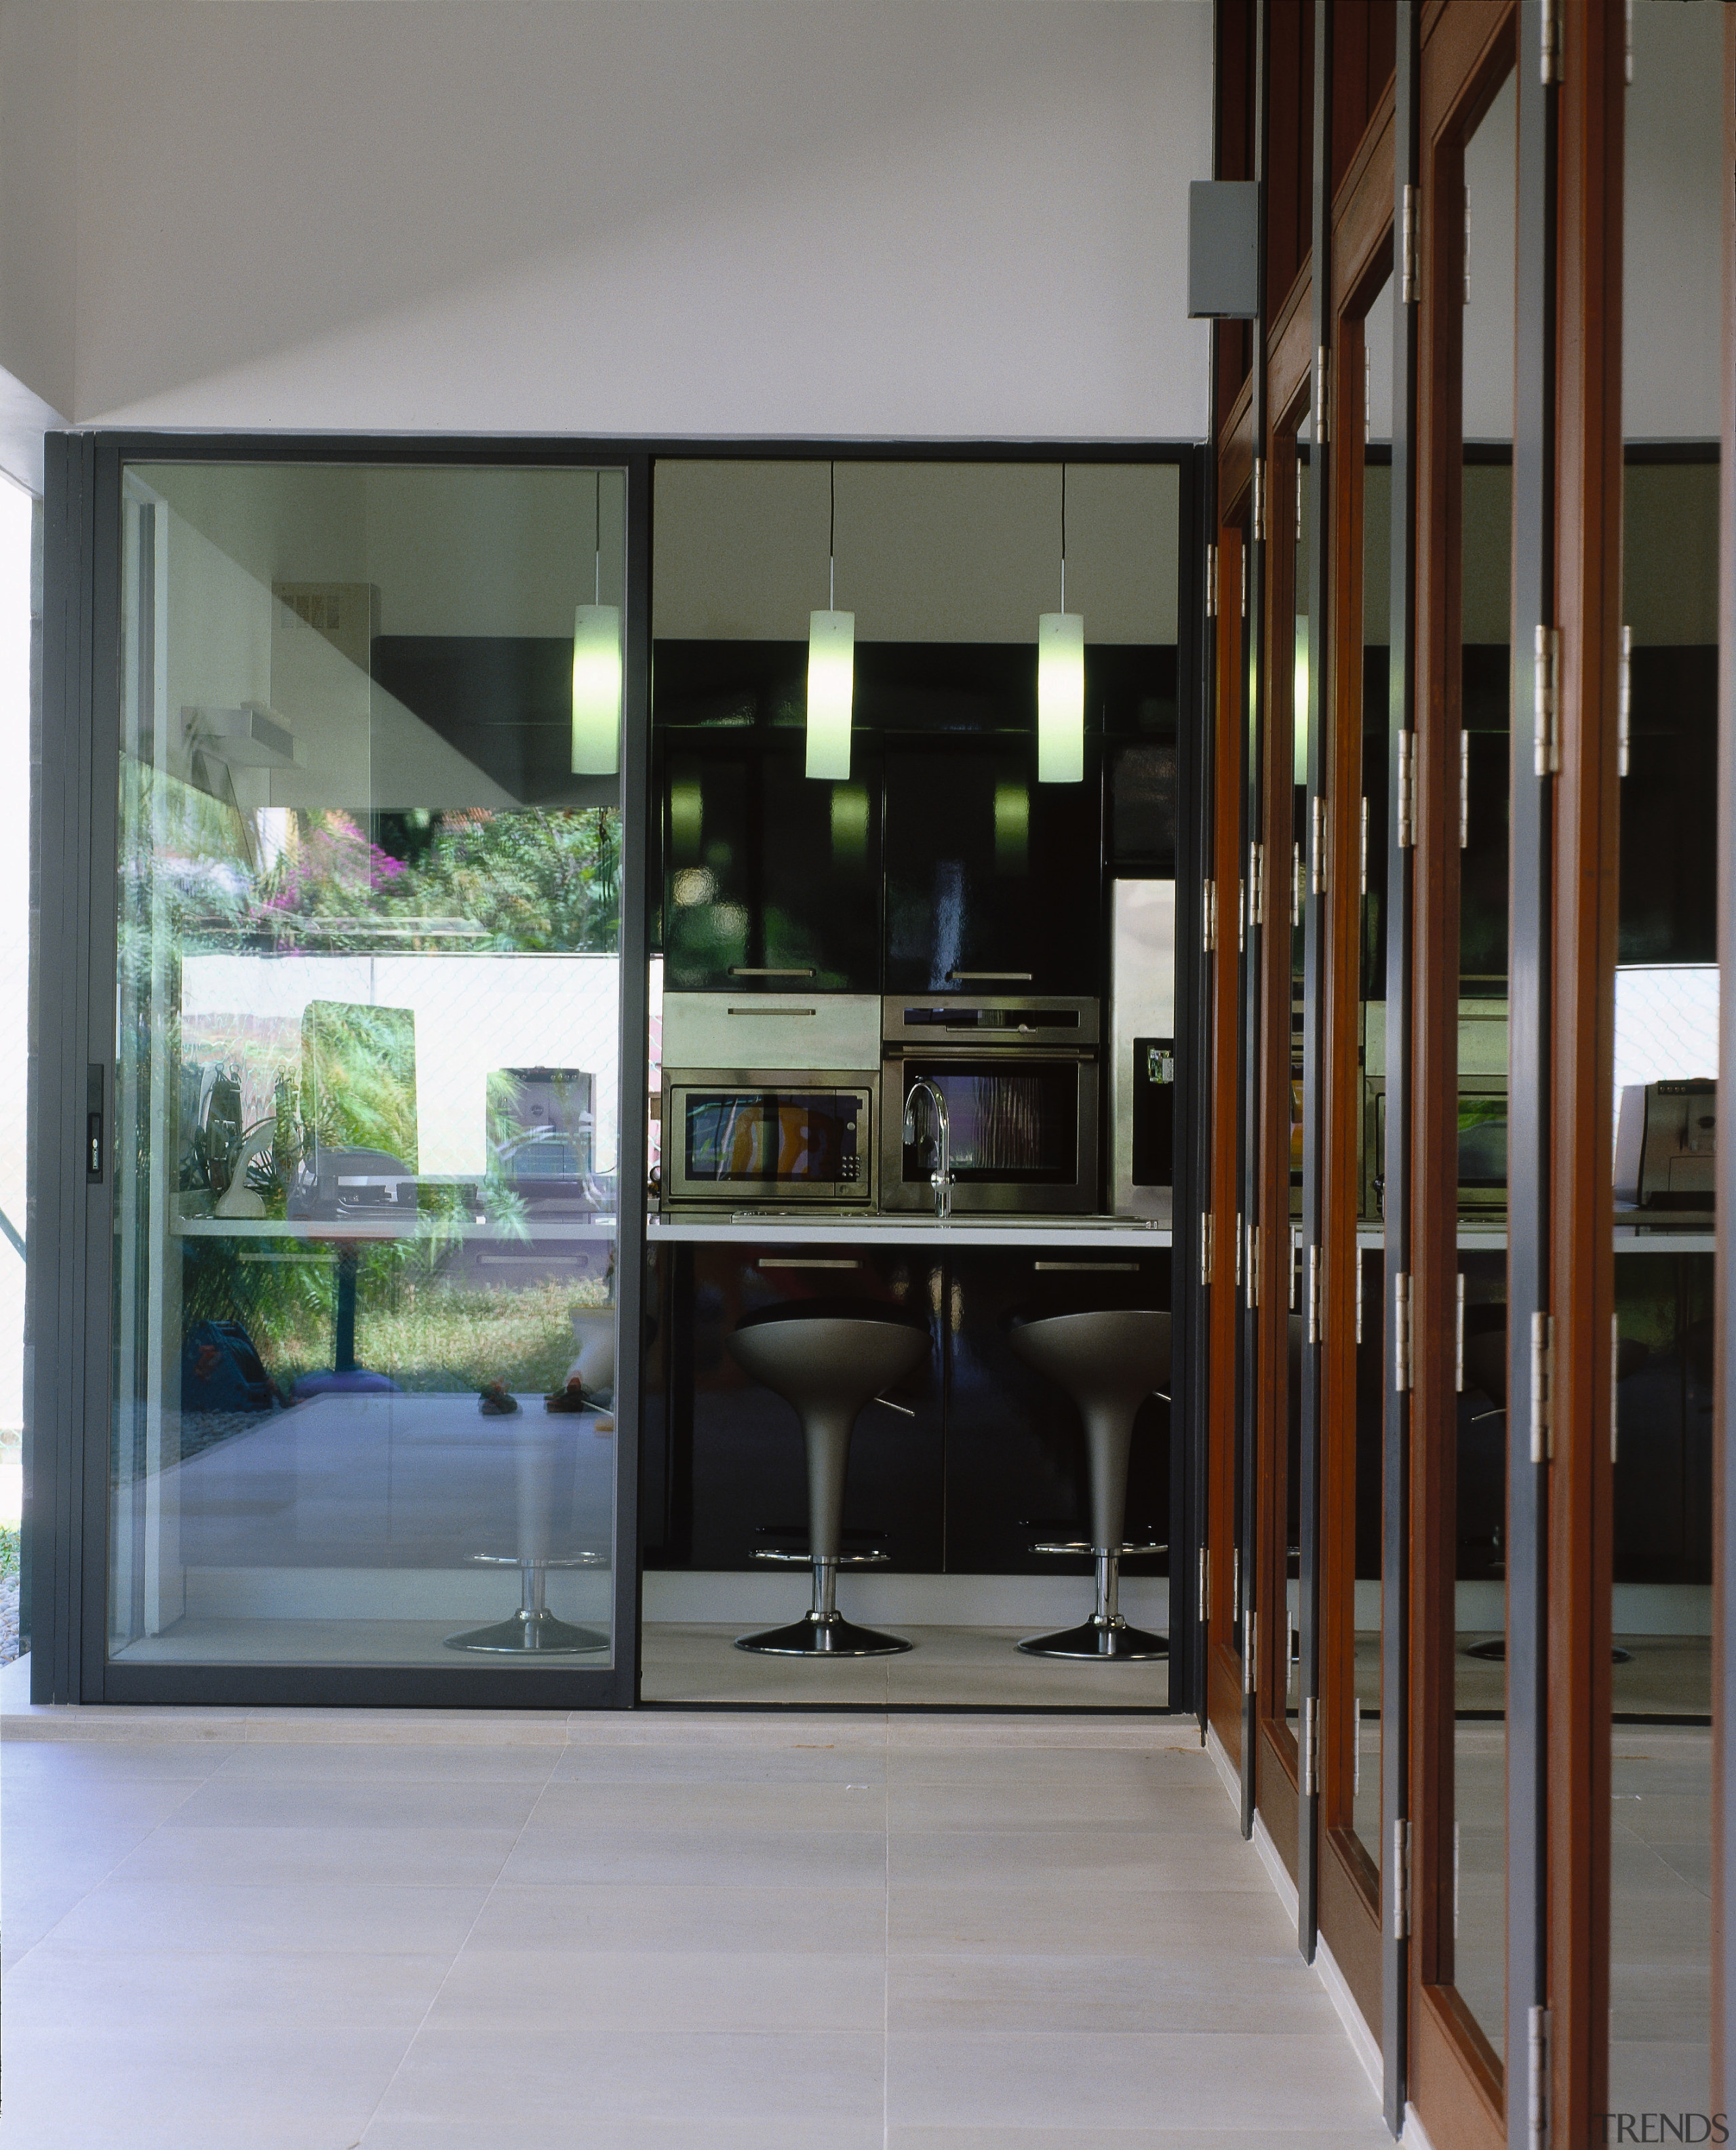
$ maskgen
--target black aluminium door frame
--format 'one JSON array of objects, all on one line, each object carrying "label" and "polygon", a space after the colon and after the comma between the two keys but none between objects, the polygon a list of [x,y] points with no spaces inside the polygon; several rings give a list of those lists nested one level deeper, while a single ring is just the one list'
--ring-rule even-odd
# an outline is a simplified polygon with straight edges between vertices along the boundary
[{"label": "black aluminium door frame", "polygon": [[[1190,442],[775,440],[91,430],[46,437],[42,760],[31,811],[38,924],[29,1151],[32,1259],[27,1278],[26,1530],[29,1532],[33,1700],[298,1706],[529,1708],[633,1707],[639,1680],[638,1426],[643,1350],[621,1350],[616,1422],[636,1437],[617,1441],[613,1668],[607,1671],[540,1670],[531,1690],[522,1672],[366,1666],[111,1666],[106,1654],[111,1417],[113,1177],[108,1145],[114,1095],[121,623],[121,472],[134,461],[614,469],[627,476],[626,653],[622,767],[623,831],[652,850],[649,795],[653,474],[659,460],[1143,462],[1178,466],[1178,744],[1179,785],[1205,792],[1199,759],[1203,634],[1200,526],[1203,450]],[[628,860],[623,876],[621,1154],[643,1156],[648,1103],[645,1022],[650,905],[647,874]],[[1178,1004],[1194,1007],[1199,987],[1199,862],[1193,816],[1178,816],[1177,871]],[[645,1255],[643,1206],[622,1204],[617,1259],[619,1335],[643,1335]],[[1171,1573],[1184,1573],[1199,1532],[1204,1497],[1194,1422],[1204,1422],[1199,1382],[1190,1380],[1186,1430],[1171,1450],[1188,1536]],[[1170,1706],[1189,1708],[1202,1694],[1201,1638],[1191,1591],[1173,1587],[1171,1618],[1183,1673]],[[1189,1244],[1198,1205],[1195,1142],[1178,1145],[1173,1240]],[[99,1176],[85,1175],[89,1111],[100,1110],[105,1148]],[[1199,1077],[1185,1061],[1177,1077],[1184,1126],[1198,1120]],[[1186,1338],[1199,1317],[1186,1264],[1175,1287]]]},{"label": "black aluminium door frame", "polygon": [[1408,1835],[1410,1399],[1409,1360],[1411,926],[1414,821],[1408,791],[1416,722],[1415,632],[1416,416],[1417,320],[1415,227],[1419,161],[1418,0],[1398,0],[1395,73],[1395,231],[1399,236],[1399,283],[1393,352],[1390,594],[1386,1013],[1386,1115],[1384,1180],[1382,1517],[1381,1804],[1384,1883],[1381,1925],[1381,2036],[1384,2117],[1395,2137],[1405,2123],[1408,2006]]},{"label": "black aluminium door frame", "polygon": [[[122,472],[137,462],[618,469],[627,477],[627,633],[621,777],[624,832],[648,827],[649,660],[649,463],[611,443],[547,440],[84,432],[47,437],[43,760],[38,809],[42,934],[37,987],[38,1072],[31,1151],[32,1206],[43,1227],[28,1279],[27,1335],[68,1339],[57,1353],[36,1348],[28,1481],[33,1490],[33,1700],[216,1705],[500,1708],[624,1707],[638,1686],[637,1448],[630,1440],[615,1444],[614,1664],[608,1670],[305,1665],[113,1665],[107,1658],[114,1173],[111,1151],[114,1083],[122,619]],[[643,1156],[646,1133],[646,906],[633,896],[643,876],[623,872],[619,1125],[623,1158]],[[641,1205],[619,1205],[616,1264],[618,1331],[635,1337],[642,1329],[645,1225]],[[616,1423],[638,1426],[640,1354],[621,1351]],[[87,1169],[88,1109],[103,1113],[101,1171]],[[48,1494],[50,1543],[36,1527],[38,1501]]]}]

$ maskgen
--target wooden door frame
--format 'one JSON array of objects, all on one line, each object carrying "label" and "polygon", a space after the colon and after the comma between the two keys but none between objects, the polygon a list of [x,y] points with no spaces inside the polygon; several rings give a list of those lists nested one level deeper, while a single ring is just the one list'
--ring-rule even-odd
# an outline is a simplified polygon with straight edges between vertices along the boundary
[{"label": "wooden door frame", "polygon": [[[1331,458],[1329,791],[1331,850],[1329,887],[1340,894],[1328,914],[1322,1215],[1325,1286],[1321,1356],[1320,1648],[1320,1933],[1371,2029],[1382,2023],[1380,1865],[1352,1827],[1356,1732],[1355,1702],[1355,1476],[1358,1427],[1358,1279],[1361,1143],[1361,805],[1367,778],[1363,768],[1364,457],[1346,452]],[[1376,109],[1339,191],[1333,214],[1332,436],[1340,444],[1360,442],[1366,430],[1363,318],[1400,265],[1394,255],[1395,106],[1391,88]]]},{"label": "wooden door frame", "polygon": [[1451,1981],[1453,1890],[1452,1814],[1456,1578],[1457,1172],[1460,651],[1464,144],[1514,67],[1517,8],[1476,0],[1436,0],[1421,23],[1419,98],[1416,827],[1410,1088],[1411,1147],[1410,1684],[1410,1888],[1409,2093],[1436,2150],[1493,2150],[1506,2136],[1504,2072],[1491,2044]]}]

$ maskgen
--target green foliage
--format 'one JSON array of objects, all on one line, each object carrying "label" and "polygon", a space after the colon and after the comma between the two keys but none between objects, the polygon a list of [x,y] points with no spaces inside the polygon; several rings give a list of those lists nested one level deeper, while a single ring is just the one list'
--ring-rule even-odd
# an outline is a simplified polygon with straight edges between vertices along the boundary
[{"label": "green foliage", "polygon": [[18,1580],[20,1571],[20,1532],[16,1526],[0,1525],[0,1582],[10,1582]]}]

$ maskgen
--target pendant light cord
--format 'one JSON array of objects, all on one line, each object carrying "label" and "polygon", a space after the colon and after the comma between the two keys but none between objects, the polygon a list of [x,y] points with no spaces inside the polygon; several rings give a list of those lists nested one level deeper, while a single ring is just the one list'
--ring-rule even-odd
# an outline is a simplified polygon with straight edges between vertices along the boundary
[{"label": "pendant light cord", "polygon": [[829,610],[835,610],[835,460],[829,462]]},{"label": "pendant light cord", "polygon": [[594,578],[593,603],[600,607],[600,512],[601,475],[600,472],[595,476],[593,541],[594,546]]},{"label": "pendant light cord", "polygon": [[1066,508],[1067,467],[1063,461],[1061,469],[1061,548],[1060,568],[1060,610],[1064,614],[1066,611],[1066,550],[1067,532]]}]

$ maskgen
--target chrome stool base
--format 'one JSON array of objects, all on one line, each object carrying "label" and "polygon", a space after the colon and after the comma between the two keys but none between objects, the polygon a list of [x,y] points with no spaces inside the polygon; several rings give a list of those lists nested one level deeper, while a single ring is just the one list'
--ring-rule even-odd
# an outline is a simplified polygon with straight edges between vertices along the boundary
[{"label": "chrome stool base", "polygon": [[1073,1628],[1020,1640],[1017,1647],[1026,1654],[1060,1658],[1148,1661],[1168,1658],[1170,1650],[1166,1637],[1133,1626],[1121,1618],[1101,1621],[1094,1617]]},{"label": "chrome stool base", "polygon": [[445,1638],[445,1647],[457,1650],[510,1654],[564,1654],[604,1651],[609,1648],[608,1637],[596,1631],[568,1623],[546,1610],[529,1611],[522,1608],[504,1621]]},{"label": "chrome stool base", "polygon": [[595,1567],[607,1565],[606,1555],[588,1552],[566,1558],[477,1554],[472,1557],[482,1564],[517,1567],[521,1574],[522,1603],[517,1612],[505,1620],[446,1637],[444,1648],[470,1652],[515,1654],[567,1654],[605,1651],[610,1647],[608,1635],[564,1622],[546,1607],[547,1570],[550,1567]]},{"label": "chrome stool base", "polygon": [[827,1616],[813,1611],[789,1625],[737,1638],[734,1647],[747,1652],[812,1658],[871,1658],[905,1653],[915,1647],[908,1640],[855,1624],[834,1611]]}]

